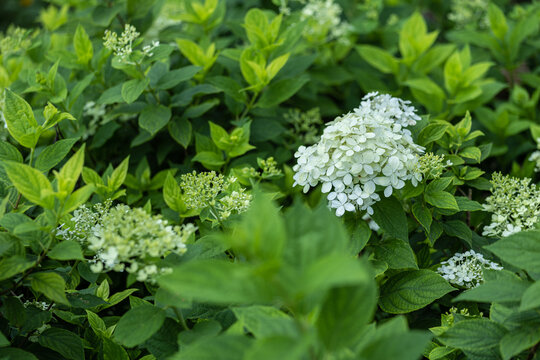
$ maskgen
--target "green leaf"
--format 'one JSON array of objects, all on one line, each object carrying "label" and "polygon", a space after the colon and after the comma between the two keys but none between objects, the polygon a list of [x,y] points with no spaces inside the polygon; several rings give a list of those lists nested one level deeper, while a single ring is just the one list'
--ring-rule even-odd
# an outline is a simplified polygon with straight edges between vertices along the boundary
[{"label": "green leaf", "polygon": [[244,327],[256,338],[263,338],[279,336],[295,336],[298,332],[294,319],[280,310],[270,306],[266,306],[254,305],[255,306],[239,307],[235,307],[231,309],[240,324]]},{"label": "green leaf", "polygon": [[459,238],[467,242],[472,247],[472,232],[470,228],[463,221],[455,220],[450,220],[442,223],[443,227],[446,234]]},{"label": "green leaf", "polygon": [[34,261],[27,260],[26,258],[20,255],[16,255],[0,260],[0,281],[10,278],[15,275],[23,272],[30,268],[34,265]]},{"label": "green leaf", "polygon": [[523,269],[530,273],[535,274],[540,273],[540,230],[531,230],[533,231],[520,232],[501,239],[493,244],[484,247],[492,252],[504,261],[520,269]]},{"label": "green leaf", "polygon": [[508,27],[505,16],[502,10],[493,3],[489,3],[488,10],[488,17],[491,29],[495,36],[500,40],[504,40],[506,34],[508,30]]},{"label": "green leaf", "polygon": [[52,209],[54,206],[53,189],[51,184],[47,178],[39,171],[25,164],[22,164],[9,161],[5,161],[3,165],[9,178],[17,190],[30,201],[47,209]]},{"label": "green leaf", "polygon": [[459,151],[458,155],[464,158],[475,160],[478,164],[480,162],[481,158],[481,151],[478,147],[470,146],[472,147],[467,147]]},{"label": "green leaf", "polygon": [[540,307],[540,281],[537,281],[525,290],[521,299],[520,310],[521,311],[531,310]]},{"label": "green leaf", "polygon": [[426,191],[424,194],[425,201],[434,206],[438,208],[452,210],[459,210],[457,203],[453,195],[447,192],[443,191],[431,191],[433,192]]},{"label": "green leaf", "polygon": [[218,153],[207,151],[203,151],[197,153],[192,159],[191,161],[201,162],[200,163],[207,168],[211,170],[218,168],[225,164],[225,160],[223,159],[223,155]]},{"label": "green leaf", "polygon": [[244,263],[232,263],[228,261],[214,260],[200,260],[186,263],[175,268],[171,274],[160,277],[158,281],[161,287],[175,295],[194,299],[193,300],[215,304],[247,304],[268,302],[271,298],[270,294],[273,290],[264,280],[256,276],[254,270],[248,265]]},{"label": "green leaf", "polygon": [[367,360],[398,359],[401,360],[415,360],[419,359],[431,339],[432,335],[426,332],[417,331],[413,331],[389,333],[384,332],[373,339],[368,339],[369,342],[361,348],[358,359]]},{"label": "green leaf", "polygon": [[384,50],[374,46],[368,45],[360,45],[356,47],[357,51],[364,60],[377,69],[383,73],[391,73],[396,74],[398,71],[398,67],[399,65],[397,59],[388,52]]},{"label": "green leaf", "polygon": [[17,149],[17,148],[6,141],[2,141],[1,143],[0,141],[0,161],[8,160],[9,161],[19,162],[23,162],[23,158],[21,154]]},{"label": "green leaf", "polygon": [[131,309],[122,316],[115,329],[114,336],[120,343],[128,347],[132,347],[141,344],[152,336],[156,332],[161,328],[166,316],[165,312],[161,309],[151,305],[142,305]]},{"label": "green leaf", "polygon": [[69,305],[68,301],[65,294],[65,282],[63,278],[56,273],[50,272],[41,272],[32,274],[31,282],[31,286],[35,291],[43,293],[45,295],[50,299],[54,301],[62,304]]},{"label": "green leaf", "polygon": [[210,135],[212,139],[212,140],[217,147],[222,150],[228,150],[232,147],[230,146],[232,145],[230,141],[228,132],[225,129],[218,125],[210,121],[209,123],[210,129]]},{"label": "green leaf", "polygon": [[519,302],[526,289],[529,287],[530,283],[521,279],[513,273],[505,270],[499,271],[486,271],[485,282],[477,287],[468,290],[462,293],[455,298],[454,301],[471,301],[491,303],[494,302],[500,303],[515,302]]},{"label": "green leaf", "polygon": [[39,344],[57,352],[67,359],[78,360],[84,360],[84,351],[82,339],[72,332],[61,328],[54,327],[46,330],[38,337]]},{"label": "green leaf", "polygon": [[526,350],[531,348],[540,341],[540,329],[538,326],[530,325],[525,325],[511,331],[504,335],[500,342],[500,349],[503,360],[508,360]]},{"label": "green leaf", "polygon": [[74,241],[62,241],[56,245],[48,252],[47,256],[52,259],[59,260],[84,260],[81,247],[78,242]]},{"label": "green leaf", "polygon": [[139,126],[149,132],[153,136],[168,123],[171,118],[171,109],[165,106],[161,105],[149,105],[142,111],[139,117]]},{"label": "green leaf", "polygon": [[149,78],[142,79],[144,80],[139,79],[135,79],[127,81],[128,82],[123,83],[121,90],[122,99],[129,104],[133,102],[139,98],[139,97],[144,91],[149,83]]},{"label": "green leaf", "polygon": [[31,107],[23,98],[8,89],[5,89],[5,102],[3,111],[7,127],[10,134],[18,143],[27,148],[35,148],[40,134],[39,128]]},{"label": "green leaf", "polygon": [[174,140],[186,149],[189,145],[191,141],[192,137],[192,126],[188,119],[184,118],[180,118],[178,119],[174,119],[170,121],[168,127],[169,133]]},{"label": "green leaf", "polygon": [[95,191],[95,185],[85,185],[75,191],[69,196],[64,204],[61,215],[67,214],[73,211],[86,202]]},{"label": "green leaf", "polygon": [[187,66],[182,68],[170,71],[161,76],[157,82],[156,89],[161,90],[166,90],[174,87],[180,83],[188,80],[192,78],[202,69],[198,66]]},{"label": "green leaf", "polygon": [[375,222],[386,232],[391,236],[404,241],[408,241],[408,231],[406,215],[400,202],[393,196],[391,197],[382,199],[373,206],[374,212],[372,216]]},{"label": "green leaf", "polygon": [[425,230],[427,232],[431,231],[430,230],[431,225],[433,218],[432,220],[432,215],[430,211],[421,201],[418,201],[413,204],[412,209],[413,214],[416,219]]},{"label": "green leaf", "polygon": [[445,345],[463,350],[467,355],[467,350],[491,359],[496,359],[500,357],[498,348],[500,340],[508,331],[501,325],[495,322],[485,318],[480,318],[461,321],[456,323],[437,338]]},{"label": "green leaf", "polygon": [[285,101],[291,97],[303,87],[309,80],[308,76],[305,75],[297,78],[289,78],[276,81],[272,83],[265,89],[255,107],[265,108],[269,108],[277,105]]},{"label": "green leaf", "polygon": [[406,85],[409,86],[414,97],[428,109],[434,112],[439,112],[442,110],[443,102],[446,99],[446,95],[439,85],[426,76],[422,78],[416,78],[410,79],[405,82]]},{"label": "green leaf", "polygon": [[86,65],[93,57],[93,48],[92,43],[90,39],[83,26],[80,23],[77,27],[74,37],[73,43],[77,57],[79,63]]},{"label": "green leaf", "polygon": [[[102,338],[103,350],[103,360],[130,360],[129,356],[124,348],[113,341],[107,338]],[[152,357],[145,360],[155,360],[155,357]],[[144,360],[146,356],[139,359]],[[147,355],[148,357],[152,355]]]},{"label": "green leaf", "polygon": [[53,144],[46,147],[40,154],[37,158],[34,166],[38,170],[42,172],[47,172],[55,166],[65,158],[71,149],[78,139],[76,137],[71,139],[65,139],[59,140]]},{"label": "green leaf", "polygon": [[[10,345],[10,341],[5,337],[3,333],[0,332],[0,348],[5,347]],[[2,355],[0,352],[0,356]]]},{"label": "green leaf", "polygon": [[402,314],[421,309],[435,300],[456,289],[449,285],[448,282],[435,272],[422,269],[402,272],[391,277],[381,288],[381,295],[379,301],[379,305],[383,311],[394,314]]},{"label": "green leaf", "polygon": [[397,239],[387,238],[371,245],[374,251],[375,259],[385,261],[388,265],[388,269],[418,269],[414,253],[412,249],[408,243],[402,240]]},{"label": "green leaf", "polygon": [[437,120],[429,124],[420,131],[418,138],[418,143],[423,146],[425,146],[440,139],[444,135],[450,124],[445,121],[441,120]]},{"label": "green leaf", "polygon": [[365,283],[356,286],[342,287],[331,289],[323,303],[316,325],[319,337],[322,342],[329,351],[333,351],[342,349],[353,346],[361,339],[366,324],[370,322],[376,309],[376,296],[377,290],[373,279]]},{"label": "green leaf", "polygon": [[2,359],[13,360],[38,360],[38,358],[36,357],[31,353],[18,348],[13,348],[9,347],[11,348],[0,348],[0,358]]},{"label": "green leaf", "polygon": [[87,310],[86,310],[88,321],[91,327],[97,335],[99,335],[103,334],[107,330],[106,326],[104,322],[98,315],[91,311]]},{"label": "green leaf", "polygon": [[111,175],[107,177],[107,186],[110,192],[113,192],[117,190],[121,187],[125,180],[128,172],[130,155],[128,156],[115,168]]},{"label": "green leaf", "polygon": [[82,171],[84,163],[85,145],[85,143],[64,165],[59,172],[55,174],[58,181],[58,190],[66,195],[66,196],[72,193]]}]

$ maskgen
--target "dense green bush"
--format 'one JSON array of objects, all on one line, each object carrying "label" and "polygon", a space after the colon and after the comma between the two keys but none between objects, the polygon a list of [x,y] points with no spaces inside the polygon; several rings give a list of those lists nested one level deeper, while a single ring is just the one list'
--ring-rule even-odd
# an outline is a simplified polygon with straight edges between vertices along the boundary
[{"label": "dense green bush", "polygon": [[376,0],[50,0],[45,3],[9,0],[0,6],[0,123],[0,359],[258,359],[432,359],[448,360],[535,359],[540,337],[540,193],[536,183],[540,165],[540,122],[536,113],[540,96],[540,2],[469,0],[436,1]]}]

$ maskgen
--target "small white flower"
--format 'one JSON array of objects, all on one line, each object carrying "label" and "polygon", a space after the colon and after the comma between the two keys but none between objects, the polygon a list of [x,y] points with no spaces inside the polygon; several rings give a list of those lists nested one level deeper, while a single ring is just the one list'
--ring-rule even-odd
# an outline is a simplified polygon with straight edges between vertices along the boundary
[{"label": "small white flower", "polygon": [[484,258],[482,254],[477,253],[473,250],[469,250],[464,253],[457,253],[448,260],[441,262],[441,266],[436,270],[440,275],[450,283],[468,288],[473,288],[484,282],[483,273],[483,269],[498,270],[504,269],[499,265]]}]

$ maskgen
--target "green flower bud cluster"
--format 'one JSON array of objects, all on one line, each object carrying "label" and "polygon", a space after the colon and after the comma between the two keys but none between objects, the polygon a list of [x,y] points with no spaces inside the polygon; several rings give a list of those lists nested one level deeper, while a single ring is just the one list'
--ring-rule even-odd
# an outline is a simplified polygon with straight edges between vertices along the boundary
[{"label": "green flower bud cluster", "polygon": [[124,29],[119,38],[118,34],[109,30],[105,30],[105,33],[103,38],[104,42],[104,47],[114,52],[114,55],[118,56],[123,62],[127,62],[129,57],[133,51],[133,42],[139,37],[140,33],[136,31],[135,27],[129,24],[126,24]]},{"label": "green flower bud cluster", "polygon": [[120,272],[125,271],[135,274],[138,281],[145,281],[154,282],[157,275],[170,272],[170,268],[160,266],[160,260],[171,253],[183,254],[186,250],[186,242],[197,229],[193,224],[178,226],[169,225],[167,221],[158,215],[151,215],[141,208],[131,208],[123,203],[111,208],[109,200],[108,203],[95,205],[93,210],[83,206],[75,211],[72,221],[73,225],[64,238],[73,238],[78,240],[88,249],[96,253],[92,261],[91,270],[96,273],[111,270]]},{"label": "green flower bud cluster", "polygon": [[417,167],[417,172],[421,173],[425,179],[430,179],[430,180],[439,178],[447,167],[453,165],[449,160],[445,162],[444,159],[444,155],[436,155],[433,153],[427,153],[419,157]]},{"label": "green flower bud cluster", "polygon": [[300,109],[290,109],[284,116],[285,120],[292,126],[288,131],[288,136],[298,141],[302,144],[309,145],[316,143],[319,139],[318,132],[319,127],[323,124],[321,117],[319,108],[314,108],[303,113]]},{"label": "green flower bud cluster", "polygon": [[216,220],[225,220],[233,213],[238,214],[245,211],[249,208],[252,199],[252,195],[246,192],[240,185],[236,177],[232,176],[226,177],[213,171],[198,173],[194,172],[182,175],[179,184],[185,204],[188,210],[195,209],[201,210],[208,208]]},{"label": "green flower bud cluster", "polygon": [[491,181],[492,185],[492,195],[486,198],[485,210],[493,213],[491,219],[492,223],[484,228],[483,235],[488,236],[496,236],[505,237],[518,232],[534,228],[540,218],[540,190],[536,185],[532,184],[530,178],[519,179],[508,176],[504,176],[500,173],[494,173]]}]

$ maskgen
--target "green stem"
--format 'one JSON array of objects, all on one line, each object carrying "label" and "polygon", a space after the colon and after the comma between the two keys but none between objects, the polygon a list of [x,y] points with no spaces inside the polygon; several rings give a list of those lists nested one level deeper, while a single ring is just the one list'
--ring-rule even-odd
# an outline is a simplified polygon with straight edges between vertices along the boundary
[{"label": "green stem", "polygon": [[243,119],[249,112],[252,108],[259,94],[257,91],[252,97],[250,101],[247,105],[243,113],[241,114],[240,119]]},{"label": "green stem", "polygon": [[34,147],[32,148],[31,148],[29,161],[29,165],[31,168],[32,164],[35,150],[35,147]]},{"label": "green stem", "polygon": [[181,312],[177,307],[173,306],[172,308],[180,323],[183,329],[187,331],[190,330]]}]

